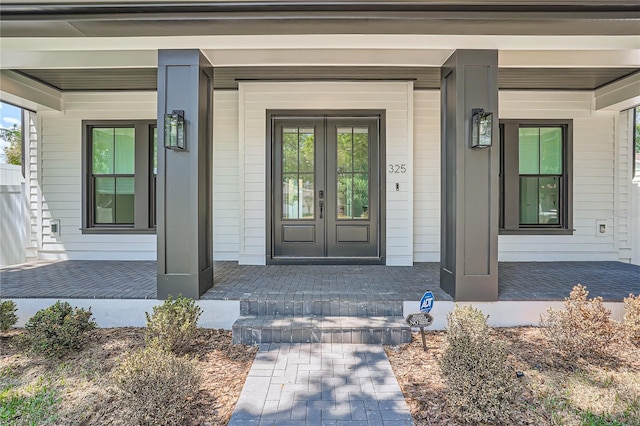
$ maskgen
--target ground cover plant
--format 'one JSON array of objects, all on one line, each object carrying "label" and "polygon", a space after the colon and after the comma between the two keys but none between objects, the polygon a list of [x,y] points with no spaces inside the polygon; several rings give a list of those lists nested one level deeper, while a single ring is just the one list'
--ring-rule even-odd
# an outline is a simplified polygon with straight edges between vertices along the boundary
[{"label": "ground cover plant", "polygon": [[[416,334],[411,344],[385,348],[392,366],[417,425],[500,424],[591,426],[640,426],[640,349],[631,338],[605,339],[607,350],[598,349],[591,353],[584,352],[579,338],[579,353],[571,355],[565,348],[559,348],[553,334],[541,327],[494,328],[489,334],[492,340],[504,348],[508,354],[505,360],[520,388],[508,420],[502,419],[480,422],[475,419],[460,419],[460,410],[449,394],[451,385],[443,371],[449,368],[447,360],[450,336],[444,331],[427,331],[428,352],[423,351],[420,337]],[[622,325],[599,315],[603,308],[599,301],[588,300],[585,288],[575,288],[568,300],[567,315],[585,314],[583,318],[596,328],[613,330],[616,334]],[[625,329],[631,324],[635,324],[639,297],[625,298]],[[486,333],[480,317],[469,314],[471,318],[465,332],[471,330],[478,334]],[[472,381],[473,369],[468,365],[468,378],[463,371],[459,371],[459,381]],[[575,321],[571,319],[563,323],[575,333]],[[474,355],[464,354],[460,357],[467,360]],[[568,330],[555,331],[566,334]]]},{"label": "ground cover plant", "polygon": [[175,300],[170,294],[167,299],[159,306],[153,307],[152,314],[145,312],[147,329],[146,339],[148,343],[158,345],[167,350],[175,352],[183,352],[188,346],[190,342],[197,334],[197,322],[202,312],[201,308],[195,304],[193,299],[185,298],[180,295]]},{"label": "ground cover plant", "polygon": [[631,342],[636,346],[640,346],[640,294],[634,297],[631,293],[627,298],[624,299],[625,308],[625,312],[623,324],[626,335]]},{"label": "ground cover plant", "polygon": [[449,406],[455,414],[456,418],[464,422],[478,423],[497,422],[509,423],[514,417],[514,411],[518,410],[518,395],[522,392],[515,376],[514,370],[507,364],[507,353],[503,342],[495,340],[482,312],[470,306],[457,307],[448,315],[446,341],[446,346],[440,361],[440,368],[447,387],[446,397]]},{"label": "ground cover plant", "polygon": [[[62,357],[45,357],[21,350],[17,342],[20,336],[26,332],[22,329],[13,329],[0,335],[0,425],[124,425],[145,424],[134,417],[123,415],[127,408],[123,403],[120,389],[116,383],[115,372],[130,353],[137,353],[145,347],[145,328],[115,328],[111,329],[96,329],[87,333],[86,343],[81,351],[73,351]],[[256,348],[231,344],[231,331],[204,329],[199,329],[184,351],[197,367],[201,379],[193,397],[186,399],[181,411],[181,418],[168,416],[165,424],[194,425],[223,425],[227,423],[235,405],[256,352]]]},{"label": "ground cover plant", "polygon": [[15,325],[18,319],[17,314],[16,316],[17,306],[14,301],[10,300],[2,301],[0,298],[0,331],[4,332],[8,330]]},{"label": "ground cover plant", "polygon": [[563,310],[549,309],[542,317],[540,323],[543,334],[567,357],[595,357],[605,355],[609,349],[609,345],[619,337],[620,325],[610,318],[611,311],[604,307],[602,297],[589,298],[587,288],[578,283],[573,289],[565,301]]},{"label": "ground cover plant", "polygon": [[90,309],[74,308],[67,302],[57,301],[54,305],[40,310],[28,320],[25,326],[25,333],[21,335],[20,342],[23,348],[34,353],[50,357],[60,357],[74,351],[79,351],[86,342],[86,333],[96,328],[96,323],[91,320],[92,313]]}]

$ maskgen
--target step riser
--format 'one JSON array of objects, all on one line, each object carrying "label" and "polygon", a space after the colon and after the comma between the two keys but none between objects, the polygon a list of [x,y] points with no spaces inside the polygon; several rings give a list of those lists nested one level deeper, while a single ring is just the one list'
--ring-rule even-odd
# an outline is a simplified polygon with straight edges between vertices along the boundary
[{"label": "step riser", "polygon": [[379,329],[320,329],[314,328],[296,329],[233,327],[233,343],[252,345],[264,343],[338,343],[371,344],[398,345],[411,342],[411,332],[409,328]]},{"label": "step riser", "polygon": [[273,301],[269,300],[263,301],[246,301],[240,300],[240,311],[241,315],[275,315],[298,316],[308,316],[312,315],[323,316],[344,316],[361,317],[384,316],[403,316],[403,302],[399,301],[383,302],[361,302],[339,301]]}]

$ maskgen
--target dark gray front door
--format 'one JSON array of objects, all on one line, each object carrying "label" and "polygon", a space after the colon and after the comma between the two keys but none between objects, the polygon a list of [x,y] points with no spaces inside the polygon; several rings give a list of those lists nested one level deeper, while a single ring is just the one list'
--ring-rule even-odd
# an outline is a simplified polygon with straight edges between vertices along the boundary
[{"label": "dark gray front door", "polygon": [[272,207],[272,254],[274,258],[313,258],[318,259],[380,258],[379,190],[379,118],[347,117],[317,118],[277,118],[273,120]]}]

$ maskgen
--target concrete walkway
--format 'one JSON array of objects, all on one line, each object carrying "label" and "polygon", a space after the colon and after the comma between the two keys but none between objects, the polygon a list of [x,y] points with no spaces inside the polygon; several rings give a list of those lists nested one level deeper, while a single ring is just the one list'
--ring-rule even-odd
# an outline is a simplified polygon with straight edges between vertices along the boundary
[{"label": "concrete walkway", "polygon": [[271,344],[261,345],[248,376],[232,417],[228,426],[260,425],[279,426],[386,426],[415,425],[382,345],[336,344]]}]

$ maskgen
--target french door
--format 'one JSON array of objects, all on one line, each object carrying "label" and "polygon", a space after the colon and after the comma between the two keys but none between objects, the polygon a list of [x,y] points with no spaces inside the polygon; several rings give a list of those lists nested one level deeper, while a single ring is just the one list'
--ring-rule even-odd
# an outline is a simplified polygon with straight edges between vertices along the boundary
[{"label": "french door", "polygon": [[380,122],[379,117],[328,117],[290,118],[273,118],[272,127],[272,239],[271,253],[273,258],[329,259],[334,258],[380,258],[380,222],[379,132]]}]

